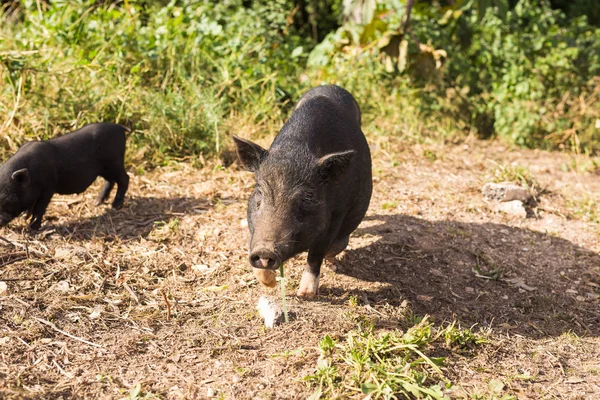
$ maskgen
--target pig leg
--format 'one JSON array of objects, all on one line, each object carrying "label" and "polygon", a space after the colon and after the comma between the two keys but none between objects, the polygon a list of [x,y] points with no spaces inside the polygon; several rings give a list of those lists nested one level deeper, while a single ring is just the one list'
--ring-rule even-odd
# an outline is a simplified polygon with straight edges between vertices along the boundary
[{"label": "pig leg", "polygon": [[30,224],[30,228],[34,230],[38,230],[41,226],[42,218],[48,206],[53,195],[53,193],[43,192],[40,196],[33,207],[32,214],[32,219]]},{"label": "pig leg", "polygon": [[129,181],[129,177],[123,168],[119,173],[118,177],[116,181],[118,187],[112,206],[114,209],[118,209],[122,207],[124,200],[125,194],[128,188]]},{"label": "pig leg", "polygon": [[300,297],[308,299],[315,297],[318,293],[319,285],[320,268],[323,261],[323,255],[319,251],[316,255],[315,252],[309,250],[308,256],[307,265],[303,273],[297,294]]},{"label": "pig leg", "polygon": [[349,241],[349,236],[348,236],[337,239],[331,246],[330,246],[325,256],[326,260],[333,263],[335,260],[335,256],[342,252],[344,250],[345,250],[348,245]]},{"label": "pig leg", "polygon": [[115,181],[111,181],[107,180],[105,183],[98,196],[95,205],[98,206],[105,202],[108,199],[109,195],[115,184]]}]

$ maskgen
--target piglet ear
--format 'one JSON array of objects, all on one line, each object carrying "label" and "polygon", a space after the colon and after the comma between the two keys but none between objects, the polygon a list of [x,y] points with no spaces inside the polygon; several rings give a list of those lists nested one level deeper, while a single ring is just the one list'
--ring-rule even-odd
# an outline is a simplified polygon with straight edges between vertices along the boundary
[{"label": "piglet ear", "polygon": [[346,171],[350,165],[351,161],[356,153],[354,150],[344,151],[345,152],[332,153],[324,156],[319,159],[317,165],[319,175],[323,181],[334,181],[341,177]]},{"label": "piglet ear", "polygon": [[23,168],[16,171],[12,173],[11,179],[22,186],[28,186],[30,182],[30,178],[29,173],[27,168]]},{"label": "piglet ear", "polygon": [[242,166],[245,169],[252,172],[256,172],[259,168],[260,164],[264,159],[268,153],[268,151],[256,144],[252,142],[238,137],[233,134],[233,138],[235,143],[238,156]]}]

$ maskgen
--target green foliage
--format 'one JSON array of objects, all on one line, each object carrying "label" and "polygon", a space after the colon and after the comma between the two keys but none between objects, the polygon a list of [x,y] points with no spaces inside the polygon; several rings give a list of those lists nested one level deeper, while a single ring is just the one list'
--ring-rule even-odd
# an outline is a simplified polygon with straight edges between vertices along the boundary
[{"label": "green foliage", "polygon": [[[373,327],[359,328],[348,333],[345,342],[338,342],[326,335],[319,343],[321,354],[314,374],[306,378],[316,390],[312,398],[344,398],[361,393],[375,399],[407,398],[428,399],[447,399],[443,390],[452,386],[445,377],[442,370],[444,358],[427,355],[435,345],[463,349],[483,343],[483,338],[472,331],[458,328],[453,324],[443,329],[436,329],[425,317],[422,320],[403,333],[397,331],[376,333]],[[440,337],[444,338],[445,344],[439,343]],[[444,382],[443,388],[438,382]]]},{"label": "green foliage", "polygon": [[577,0],[578,7],[556,0],[461,0],[450,2],[415,0],[409,16],[408,0],[228,0],[219,2],[183,0],[110,2],[87,0],[41,2],[24,0],[16,7],[3,7],[0,12],[0,124],[0,156],[2,160],[27,139],[46,139],[96,121],[109,121],[133,124],[128,157],[140,167],[203,153],[220,153],[230,133],[246,135],[273,133],[290,113],[293,104],[308,87],[333,82],[351,90],[361,106],[367,135],[398,136],[421,142],[431,137],[454,138],[476,132],[482,137],[498,136],[522,146],[562,147],[591,154],[600,151],[600,77],[600,33],[594,1]]},{"label": "green foliage", "polygon": [[47,138],[90,122],[102,120],[119,122],[132,121],[134,125],[133,144],[147,159],[182,156],[218,150],[224,115],[251,109],[250,119],[259,123],[281,117],[273,105],[288,95],[281,88],[300,73],[299,64],[288,60],[289,54],[307,43],[301,37],[290,33],[286,18],[286,1],[264,2],[250,8],[242,7],[242,1],[209,2],[171,1],[165,6],[147,6],[142,2],[100,3],[90,0],[44,3],[44,10],[38,11],[38,2],[24,0],[16,18],[4,14],[1,34],[0,63],[3,67],[0,110],[12,117],[4,127],[11,126],[4,147],[13,151],[22,138]]},{"label": "green foliage", "polygon": [[[448,79],[455,88],[465,88],[465,96],[454,96],[453,100],[458,100],[456,108],[463,108],[462,118],[473,120],[482,136],[498,135],[520,145],[533,146],[541,145],[554,134],[560,138],[574,126],[574,117],[568,109],[577,106],[578,99],[591,97],[598,84],[591,81],[600,71],[600,30],[591,28],[584,19],[566,21],[562,13],[551,10],[545,1],[523,0],[504,16],[490,9],[485,15],[481,24],[476,23],[476,16],[463,13],[463,17],[473,39],[465,46],[451,48],[450,53],[455,54],[462,50],[465,57],[450,57],[448,64]],[[594,123],[600,112],[599,104],[590,104],[589,115],[580,116],[582,129],[574,130],[572,134],[580,134]],[[595,137],[587,141],[587,146],[593,146]]]},{"label": "green foliage", "polygon": [[[550,147],[567,144],[574,150],[599,151],[600,130],[595,126],[600,118],[600,79],[600,30],[590,25],[584,17],[568,19],[562,11],[552,9],[549,2],[544,0],[520,0],[512,6],[508,0],[457,1],[451,6],[436,6],[430,2],[416,1],[405,33],[406,4],[392,0],[353,2],[357,8],[351,12],[354,18],[332,33],[310,53],[308,63],[313,66],[338,65],[344,60],[380,59],[388,74],[402,74],[412,88],[421,88],[421,117],[438,119],[452,115],[458,126],[466,132],[476,131],[481,137],[500,136],[518,145]],[[370,69],[380,76],[381,86],[386,87],[386,79],[381,68]]]},{"label": "green foliage", "polygon": [[515,163],[509,164],[497,164],[487,175],[486,180],[498,183],[501,182],[514,182],[533,189],[539,188],[540,186],[535,177],[528,168]]}]

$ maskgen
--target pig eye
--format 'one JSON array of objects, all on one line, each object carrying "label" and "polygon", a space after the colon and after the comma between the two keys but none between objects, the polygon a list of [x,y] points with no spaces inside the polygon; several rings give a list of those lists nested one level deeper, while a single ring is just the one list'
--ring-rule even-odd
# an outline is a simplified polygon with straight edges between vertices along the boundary
[{"label": "pig eye", "polygon": [[308,193],[305,193],[301,200],[301,206],[304,208],[309,208],[317,204],[319,201],[315,198],[314,193],[310,192],[306,192]]},{"label": "pig eye", "polygon": [[262,202],[262,193],[258,190],[257,190],[254,196],[254,207],[257,209],[261,206]]}]

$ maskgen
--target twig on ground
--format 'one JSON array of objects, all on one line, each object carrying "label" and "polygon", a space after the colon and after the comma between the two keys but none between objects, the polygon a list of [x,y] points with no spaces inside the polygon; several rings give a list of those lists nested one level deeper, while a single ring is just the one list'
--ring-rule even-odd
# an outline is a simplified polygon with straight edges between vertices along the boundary
[{"label": "twig on ground", "polygon": [[94,347],[103,348],[103,346],[86,340],[73,335],[60,329],[54,324],[49,321],[40,318],[34,317],[32,318],[34,319],[41,323],[50,327],[60,333],[75,340],[76,340]]},{"label": "twig on ground", "polygon": [[161,291],[162,295],[166,305],[167,309],[167,320],[170,320],[171,318],[171,310],[170,303],[169,303],[166,295],[164,291]]},{"label": "twig on ground", "polygon": [[[6,259],[6,261],[1,261],[0,263],[0,267],[3,267],[10,264],[23,260],[27,258],[27,256],[25,252],[17,252],[15,253],[10,253],[1,257],[2,259]],[[14,258],[11,257],[16,257]]]}]

